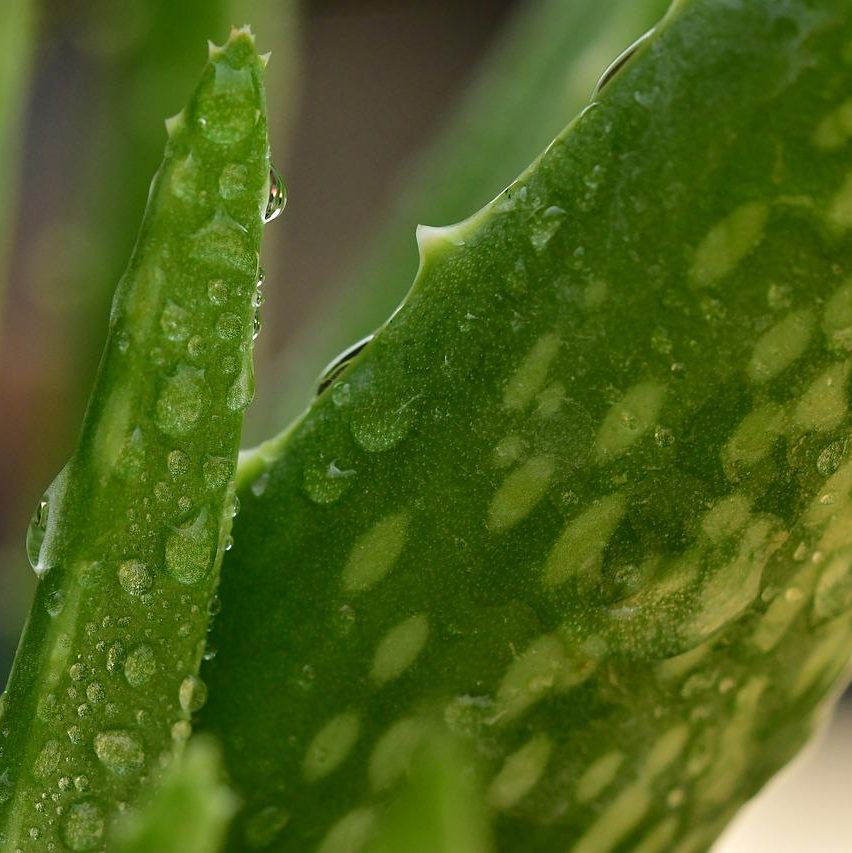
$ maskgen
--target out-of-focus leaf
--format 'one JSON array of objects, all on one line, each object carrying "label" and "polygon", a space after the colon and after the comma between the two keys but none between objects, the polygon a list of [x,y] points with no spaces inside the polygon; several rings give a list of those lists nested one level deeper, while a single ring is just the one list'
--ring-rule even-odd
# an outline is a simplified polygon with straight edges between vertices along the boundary
[{"label": "out-of-focus leaf", "polygon": [[399,799],[388,812],[378,817],[374,823],[364,817],[363,825],[371,831],[367,845],[367,853],[488,853],[492,848],[482,793],[474,764],[459,745],[445,734],[428,735],[412,760],[412,771]]},{"label": "out-of-focus leaf", "polygon": [[119,823],[111,848],[116,853],[216,853],[224,844],[227,828],[236,807],[235,797],[221,781],[221,756],[218,748],[212,740],[197,737],[160,777],[148,800]]},{"label": "out-of-focus leaf", "polygon": [[704,850],[733,812],[806,742],[848,662],[852,645],[852,523],[849,392],[852,342],[852,164],[849,157],[852,19],[846,0],[679,0],[656,32],[587,109],[504,194],[460,225],[419,231],[422,265],[404,307],[286,434],[245,457],[239,478],[242,507],[220,589],[222,608],[212,635],[219,654],[204,667],[211,694],[199,724],[222,736],[229,775],[247,805],[233,834],[232,849],[243,849],[246,824],[265,809],[284,809],[291,817],[264,849],[320,849],[360,815],[389,804],[427,722],[438,718],[482,760],[498,850]]},{"label": "out-of-focus leaf", "polygon": [[8,251],[14,228],[12,214],[17,197],[18,155],[21,143],[23,107],[28,90],[35,26],[35,5],[33,0],[6,0],[0,7],[0,321],[3,315],[2,307],[7,275]]}]

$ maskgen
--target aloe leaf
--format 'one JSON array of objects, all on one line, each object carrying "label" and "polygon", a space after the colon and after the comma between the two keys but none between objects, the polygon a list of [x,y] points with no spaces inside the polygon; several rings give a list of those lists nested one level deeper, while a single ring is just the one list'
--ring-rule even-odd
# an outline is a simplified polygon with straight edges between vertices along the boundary
[{"label": "aloe leaf", "polygon": [[537,0],[522,4],[480,68],[472,86],[446,126],[411,168],[403,170],[401,192],[379,231],[332,290],[332,296],[317,306],[316,317],[288,342],[266,380],[259,376],[259,405],[250,412],[248,428],[259,438],[301,413],[320,369],[342,348],[374,331],[400,302],[418,267],[411,224],[455,222],[496,195],[555,137],[570,116],[582,109],[602,70],[613,57],[660,19],[669,0]]},{"label": "aloe leaf", "polygon": [[142,803],[139,809],[122,819],[116,828],[112,849],[117,853],[214,853],[223,846],[227,827],[235,809],[235,798],[220,779],[221,769],[220,752],[213,742],[204,738],[195,738],[179,758],[169,766],[146,802]]},{"label": "aloe leaf", "polygon": [[0,9],[0,171],[0,184],[3,188],[3,196],[0,202],[0,318],[2,318],[2,298],[5,291],[7,272],[7,255],[10,242],[11,214],[17,194],[16,169],[22,133],[21,124],[23,105],[28,89],[35,22],[35,10],[33,0],[7,0]]},{"label": "aloe leaf", "polygon": [[[811,737],[842,677],[852,652],[848,379],[852,344],[852,197],[847,124],[852,16],[842,0],[680,0],[637,54],[527,172],[485,209],[457,226],[419,230],[420,270],[404,306],[289,431],[245,457],[238,479],[243,506],[221,586],[222,611],[213,630],[218,655],[203,668],[212,695],[199,723],[223,738],[228,773],[246,805],[240,823],[269,808],[286,809],[292,817],[265,849],[314,850],[363,809],[381,809],[393,796],[424,721],[437,716],[483,760],[498,850],[706,849],[731,815]],[[238,825],[231,849],[245,844]]]},{"label": "aloe leaf", "polygon": [[109,336],[77,448],[36,509],[26,544],[40,583],[4,700],[0,832],[10,849],[46,849],[53,845],[76,850],[102,849],[110,819],[190,732],[190,716],[203,702],[206,689],[196,676],[204,648],[211,601],[234,510],[232,481],[243,413],[252,395],[252,342],[260,239],[269,193],[269,161],[261,64],[249,30],[234,30],[223,48],[211,46],[210,61],[187,108],[167,122],[168,138],[163,163],[154,181],[139,238],[113,304]]}]

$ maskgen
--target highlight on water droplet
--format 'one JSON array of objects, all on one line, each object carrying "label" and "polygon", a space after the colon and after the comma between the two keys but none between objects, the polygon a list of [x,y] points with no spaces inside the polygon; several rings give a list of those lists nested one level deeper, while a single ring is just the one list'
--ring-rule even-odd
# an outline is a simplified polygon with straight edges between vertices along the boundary
[{"label": "highlight on water droplet", "polygon": [[269,176],[270,185],[267,205],[264,216],[264,222],[268,223],[278,217],[286,205],[287,199],[287,192],[286,187],[280,174],[275,166],[271,164]]},{"label": "highlight on water droplet", "polygon": [[26,535],[26,551],[29,562],[36,574],[41,575],[44,571],[44,567],[40,563],[39,558],[46,531],[49,511],[49,500],[46,493],[40,500],[31,518]]}]

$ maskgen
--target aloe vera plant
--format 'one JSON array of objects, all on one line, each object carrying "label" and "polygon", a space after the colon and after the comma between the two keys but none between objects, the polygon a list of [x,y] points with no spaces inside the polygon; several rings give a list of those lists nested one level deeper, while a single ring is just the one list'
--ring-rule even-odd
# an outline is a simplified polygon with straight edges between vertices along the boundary
[{"label": "aloe vera plant", "polygon": [[190,730],[189,716],[204,701],[204,685],[197,678],[211,602],[234,508],[233,474],[242,417],[253,393],[251,356],[261,231],[270,193],[270,169],[260,62],[250,32],[234,31],[224,48],[211,48],[210,62],[188,107],[167,122],[169,140],[133,256],[116,294],[106,349],[76,452],[39,504],[27,538],[33,568],[42,578],[6,693],[3,719],[4,751],[9,763],[3,776],[2,833],[8,847],[43,849],[60,842],[73,851],[102,847],[106,824],[154,769],[169,757],[173,740],[185,740]]},{"label": "aloe vera plant", "polygon": [[[269,180],[259,58],[244,30],[216,52],[188,109],[175,121],[133,261],[118,293],[109,342],[78,450],[37,514],[29,543],[42,581],[4,704],[2,842],[12,848],[101,849],[110,839],[110,820],[144,791],[150,796],[112,838],[128,850],[158,849],[158,827],[197,809],[200,833],[174,836],[214,850],[234,802],[217,783],[215,750],[207,740],[159,779],[158,768],[194,728],[217,742],[240,807],[227,841],[228,848],[354,853],[420,849],[574,851],[707,849],[732,814],[807,741],[841,682],[852,652],[852,463],[848,455],[850,350],[852,346],[852,165],[848,162],[851,16],[843,0],[678,0],[655,30],[539,159],[484,209],[457,225],[417,230],[421,263],[409,297],[370,344],[334,374],[302,419],[234,464],[241,412],[249,400],[252,296]],[[229,534],[235,488],[242,503],[216,598],[217,567]],[[219,610],[200,670],[209,613]]]}]

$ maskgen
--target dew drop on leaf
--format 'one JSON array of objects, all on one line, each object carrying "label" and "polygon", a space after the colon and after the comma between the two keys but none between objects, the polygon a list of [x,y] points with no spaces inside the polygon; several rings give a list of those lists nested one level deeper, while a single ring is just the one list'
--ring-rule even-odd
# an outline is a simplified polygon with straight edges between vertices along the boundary
[{"label": "dew drop on leaf", "polygon": [[175,478],[186,474],[189,469],[190,460],[187,454],[178,449],[174,449],[168,454],[167,461],[167,465],[170,472]]},{"label": "dew drop on leaf", "polygon": [[124,664],[124,672],[125,678],[131,687],[140,687],[149,681],[156,671],[156,661],[154,651],[150,646],[144,644],[136,647],[128,654]]},{"label": "dew drop on leaf", "polygon": [[227,457],[208,457],[203,464],[203,473],[205,484],[209,490],[220,487],[226,484],[230,478],[232,471],[232,463]]},{"label": "dew drop on leaf", "polygon": [[94,738],[94,748],[96,756],[109,771],[117,775],[127,775],[136,771],[141,767],[144,761],[144,753],[141,742],[136,736],[125,730],[115,730],[97,733]]},{"label": "dew drop on leaf", "polygon": [[26,535],[26,546],[27,556],[31,566],[36,573],[40,575],[44,572],[44,566],[40,564],[39,558],[47,526],[49,510],[49,500],[46,493],[40,500],[31,518]]},{"label": "dew drop on leaf", "polygon": [[229,292],[227,284],[222,279],[214,279],[208,285],[208,298],[211,303],[217,306],[224,305],[229,296]]},{"label": "dew drop on leaf", "polygon": [[184,340],[189,336],[190,324],[190,317],[189,312],[179,306],[175,303],[170,301],[164,309],[160,319],[160,326],[166,338],[171,341],[176,342],[180,342]]},{"label": "dew drop on leaf", "polygon": [[207,508],[201,510],[196,518],[189,524],[173,529],[167,539],[165,549],[165,562],[167,571],[177,581],[184,584],[193,584],[204,578],[212,567],[216,533],[209,522]]},{"label": "dew drop on leaf", "polygon": [[268,223],[278,217],[286,205],[287,197],[287,192],[286,187],[280,174],[275,165],[270,165],[269,181],[270,185],[268,201],[264,216],[264,222]]},{"label": "dew drop on leaf", "polygon": [[61,837],[66,846],[73,851],[86,851],[93,850],[100,846],[104,833],[105,823],[102,811],[96,804],[90,801],[83,801],[71,805],[68,809],[61,827]]},{"label": "dew drop on leaf", "polygon": [[187,713],[191,714],[200,710],[206,702],[207,698],[207,688],[205,683],[201,679],[194,675],[189,675],[182,682],[179,689],[179,700],[181,708]]},{"label": "dew drop on leaf", "polygon": [[140,596],[149,590],[153,581],[152,575],[144,563],[138,560],[126,560],[120,564],[118,571],[118,579],[123,590],[130,595]]}]

